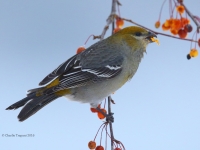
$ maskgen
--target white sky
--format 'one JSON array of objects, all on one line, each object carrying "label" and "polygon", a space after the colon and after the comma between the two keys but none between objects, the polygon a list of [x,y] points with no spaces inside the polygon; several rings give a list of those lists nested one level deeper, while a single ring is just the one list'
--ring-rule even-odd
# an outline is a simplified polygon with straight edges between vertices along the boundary
[{"label": "white sky", "polygon": [[[87,150],[87,143],[93,139],[102,121],[98,119],[96,115],[91,113],[88,104],[83,104],[69,101],[65,98],[60,98],[48,105],[33,116],[22,123],[17,121],[17,116],[21,108],[14,111],[6,111],[5,108],[26,96],[26,90],[37,87],[39,82],[49,73],[68,58],[75,54],[77,48],[85,43],[88,36],[92,34],[98,35],[102,32],[111,8],[111,1],[77,0],[70,1],[68,0],[37,0],[31,1],[19,0],[15,1],[11,0],[0,0],[0,61],[1,71],[0,75],[1,81],[0,92],[1,90],[0,111],[1,115],[0,122],[0,142],[1,140],[0,149],[5,150],[17,149],[42,150],[46,149],[51,150],[57,149],[62,150],[66,149]],[[161,44],[158,46],[154,43],[149,45],[145,56],[134,78],[122,88],[113,95],[116,105],[111,106],[114,113],[115,121],[113,125],[115,138],[121,141],[125,146],[127,150],[199,150],[200,146],[199,142],[200,138],[200,73],[199,69],[200,63],[200,57],[188,61],[185,56],[190,50],[190,42],[167,38],[168,37],[158,36]],[[121,16],[133,20],[154,30],[154,24],[157,20],[162,2],[153,0],[149,1],[141,0],[126,0],[121,2],[123,6],[120,8]],[[185,3],[194,14],[200,16],[200,0],[193,1],[185,0]],[[162,18],[162,22],[169,18],[168,3],[164,7]],[[15,135],[35,134],[35,137],[3,137],[2,134]],[[87,47],[96,42],[91,39],[86,46]],[[110,35],[110,30],[106,33],[106,37]],[[125,26],[130,26],[131,24],[125,22]]]}]

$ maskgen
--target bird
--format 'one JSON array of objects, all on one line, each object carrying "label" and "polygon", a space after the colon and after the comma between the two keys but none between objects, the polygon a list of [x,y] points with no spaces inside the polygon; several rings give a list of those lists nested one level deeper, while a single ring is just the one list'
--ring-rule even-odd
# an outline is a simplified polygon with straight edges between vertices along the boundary
[{"label": "bird", "polygon": [[80,53],[76,54],[64,62],[60,65],[43,79],[39,84],[39,88],[28,90],[26,97],[15,103],[6,108],[6,110],[10,110],[20,108],[18,107],[23,107],[18,116],[18,120],[21,122],[25,120],[34,114],[45,106],[58,98],[63,96],[71,100],[84,103],[88,103],[94,108],[98,108],[98,106],[105,98],[113,93],[123,86],[123,85],[133,77],[136,72],[143,57],[144,53],[146,53],[146,48],[149,43],[158,42],[157,37],[155,33],[146,29],[136,26],[129,26],[98,42],[90,46]]}]

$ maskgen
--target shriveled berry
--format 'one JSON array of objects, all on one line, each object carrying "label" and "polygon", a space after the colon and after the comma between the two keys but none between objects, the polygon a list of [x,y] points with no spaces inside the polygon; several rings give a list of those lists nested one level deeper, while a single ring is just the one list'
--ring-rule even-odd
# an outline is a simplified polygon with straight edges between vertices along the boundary
[{"label": "shriveled berry", "polygon": [[157,21],[155,24],[155,28],[159,28],[160,26],[160,21]]},{"label": "shriveled berry", "polygon": [[102,146],[97,146],[95,150],[104,150],[104,147]]},{"label": "shriveled berry", "polygon": [[184,26],[184,30],[188,31],[186,32],[191,32],[193,28],[192,27],[190,24],[188,24]]},{"label": "shriveled berry", "polygon": [[200,38],[198,41],[198,45],[200,48]]},{"label": "shriveled berry", "polygon": [[191,57],[190,54],[187,54],[187,58],[188,60],[192,58]]}]

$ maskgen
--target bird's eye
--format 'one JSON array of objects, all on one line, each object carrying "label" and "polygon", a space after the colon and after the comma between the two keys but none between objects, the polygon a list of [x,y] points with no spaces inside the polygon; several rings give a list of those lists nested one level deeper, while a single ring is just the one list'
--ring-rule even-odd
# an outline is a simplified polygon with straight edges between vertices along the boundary
[{"label": "bird's eye", "polygon": [[141,36],[142,35],[141,32],[136,32],[135,35],[137,36]]}]

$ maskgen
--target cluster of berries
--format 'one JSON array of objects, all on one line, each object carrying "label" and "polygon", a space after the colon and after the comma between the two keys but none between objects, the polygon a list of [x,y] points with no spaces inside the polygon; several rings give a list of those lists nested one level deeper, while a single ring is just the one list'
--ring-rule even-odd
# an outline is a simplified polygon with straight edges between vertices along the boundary
[{"label": "cluster of berries", "polygon": [[[170,31],[170,33],[174,35],[180,37],[178,38],[185,39],[187,37],[188,33],[190,33],[193,29],[193,28],[190,23],[190,21],[187,17],[187,13],[185,11],[185,7],[179,3],[175,3],[174,1],[174,6],[172,6],[172,2],[173,1],[169,0],[170,6],[169,5],[170,14],[170,18],[165,20],[165,21],[162,25],[162,30],[165,31]],[[190,52],[187,56],[188,59],[192,58],[190,57],[194,57],[198,56],[198,49],[197,51],[196,46],[195,44],[195,48],[191,48]],[[160,26],[160,18],[162,10],[163,5],[162,5],[158,21],[156,21],[155,26],[157,28],[161,27]],[[174,17],[174,10],[176,10],[176,17]],[[198,45],[200,46],[200,38],[198,41]],[[182,16],[185,14],[185,17]],[[163,1],[165,2],[167,0]],[[197,38],[196,39],[197,41]]]},{"label": "cluster of berries", "polygon": [[[169,30],[173,35],[177,35],[181,38],[186,38],[188,33],[192,31],[193,28],[192,27],[190,24],[190,20],[187,18],[182,17],[182,13],[183,14],[185,9],[184,8],[182,5],[180,5],[176,7],[177,12],[180,14],[180,18],[176,17],[176,18],[171,17],[171,18],[166,20],[162,25],[162,29],[163,31],[167,31]],[[160,27],[160,22],[159,20],[155,23],[155,27],[158,28]]]},{"label": "cluster of berries", "polygon": [[[95,141],[91,141],[88,143],[88,147],[92,150],[92,149],[99,150],[104,150],[104,147],[100,145],[98,146],[96,146],[96,142]],[[122,150],[122,149],[117,147],[113,150]]]},{"label": "cluster of berries", "polygon": [[[105,136],[106,142],[106,146],[104,147],[107,147],[107,140],[108,136],[110,139],[111,137],[107,130],[107,125],[108,127],[109,122],[104,122],[99,128],[93,141],[90,141],[88,144],[89,149],[92,150],[104,150],[104,148],[101,144],[102,139],[103,131],[105,131],[106,137]],[[114,150],[125,150],[125,149],[124,145],[119,141],[115,140],[113,142]],[[90,108],[91,112],[93,113],[97,113],[98,118],[100,119],[104,119],[106,117],[103,114],[96,109],[94,108]],[[101,108],[101,104],[98,105],[98,108],[102,110],[106,115],[107,113],[107,111],[105,109],[106,104],[106,100],[105,99],[104,108]],[[95,140],[99,132],[100,132],[100,143],[97,147]],[[112,99],[112,103],[115,104],[113,100]]]}]

